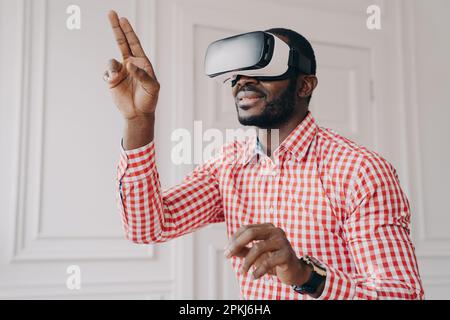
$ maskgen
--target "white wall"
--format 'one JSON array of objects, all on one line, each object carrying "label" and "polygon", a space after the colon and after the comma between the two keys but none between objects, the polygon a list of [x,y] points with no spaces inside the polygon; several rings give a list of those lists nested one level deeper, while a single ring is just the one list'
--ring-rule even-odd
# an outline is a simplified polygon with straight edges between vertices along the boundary
[{"label": "white wall", "polygon": [[450,21],[448,17],[450,2],[443,0],[422,1],[416,0],[404,8],[405,23],[404,50],[405,72],[405,116],[407,120],[408,162],[410,180],[410,196],[415,213],[416,231],[415,242],[427,298],[450,298],[450,233],[448,228],[450,224],[450,209],[448,205],[450,173],[448,165],[450,161],[450,127],[448,123],[450,115],[450,41],[448,35],[450,28]]},{"label": "white wall", "polygon": [[[320,56],[329,63],[349,67],[348,60],[334,61],[331,52],[358,51],[356,64],[371,61],[361,70],[364,93],[359,92],[373,118],[363,117],[354,137],[380,152],[395,165],[413,208],[413,235],[427,298],[450,298],[450,237],[446,229],[450,224],[450,210],[446,202],[449,193],[450,127],[446,123],[450,117],[450,43],[448,39],[450,2],[443,0],[343,0],[339,2],[328,0],[275,0],[255,1],[263,16],[231,21],[239,1],[175,0],[92,1],[86,0],[0,0],[0,230],[0,298],[124,298],[153,299],[215,297],[235,297],[235,288],[228,285],[229,278],[214,249],[203,256],[204,245],[217,230],[209,229],[157,247],[138,247],[124,241],[115,201],[114,180],[123,123],[101,79],[107,59],[120,57],[106,18],[107,9],[114,8],[134,22],[145,48],[155,65],[163,84],[158,117],[157,139],[168,142],[171,130],[209,113],[207,102],[198,103],[199,87],[191,82],[196,79],[195,56],[208,37],[253,25],[277,24],[284,11],[295,17],[296,12],[305,19],[286,18],[286,24],[301,27],[317,46]],[[329,90],[317,93],[314,107],[321,122],[346,132],[346,120],[329,118],[333,111],[328,102],[338,90],[329,86]],[[374,2],[383,7],[383,29],[378,33],[365,30],[366,7]],[[168,167],[168,152],[160,151],[158,157],[164,186],[179,181],[181,173],[192,169]],[[82,30],[69,32],[65,27],[66,7],[76,3],[82,8]],[[82,291],[72,291],[66,287],[68,265],[80,265],[82,272]],[[207,99],[227,100],[216,92]],[[373,91],[368,101],[366,92],[372,81]],[[222,268],[217,274],[209,270],[215,266]],[[321,90],[327,89],[326,72]],[[221,237],[214,245],[220,250]],[[206,265],[198,264],[211,256]]]}]

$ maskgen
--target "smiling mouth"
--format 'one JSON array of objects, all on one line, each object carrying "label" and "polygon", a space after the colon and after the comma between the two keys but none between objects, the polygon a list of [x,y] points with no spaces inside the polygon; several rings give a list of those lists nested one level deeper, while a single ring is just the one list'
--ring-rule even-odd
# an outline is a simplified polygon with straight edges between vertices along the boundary
[{"label": "smiling mouth", "polygon": [[260,100],[265,99],[264,95],[254,92],[253,92],[244,91],[239,93],[237,97],[238,99],[238,105],[240,108],[247,109],[252,106],[259,102]]},{"label": "smiling mouth", "polygon": [[265,98],[263,97],[256,97],[252,98],[243,98],[239,100],[238,106],[240,109],[247,110],[253,107],[261,101],[259,100],[263,100]]},{"label": "smiling mouth", "polygon": [[255,102],[261,99],[263,99],[263,97],[243,97],[245,98],[241,98],[239,101],[240,104],[246,104]]}]

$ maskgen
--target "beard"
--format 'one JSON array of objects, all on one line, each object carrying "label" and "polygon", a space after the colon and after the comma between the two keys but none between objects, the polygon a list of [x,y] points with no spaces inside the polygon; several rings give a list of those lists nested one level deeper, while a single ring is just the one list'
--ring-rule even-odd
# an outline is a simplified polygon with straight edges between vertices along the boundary
[{"label": "beard", "polygon": [[282,94],[277,98],[268,102],[260,114],[246,117],[239,116],[239,109],[236,102],[236,107],[238,114],[239,123],[245,126],[255,126],[262,129],[273,129],[277,128],[282,124],[288,121],[292,116],[295,110],[296,98],[296,79],[292,78],[289,82],[288,86]]}]

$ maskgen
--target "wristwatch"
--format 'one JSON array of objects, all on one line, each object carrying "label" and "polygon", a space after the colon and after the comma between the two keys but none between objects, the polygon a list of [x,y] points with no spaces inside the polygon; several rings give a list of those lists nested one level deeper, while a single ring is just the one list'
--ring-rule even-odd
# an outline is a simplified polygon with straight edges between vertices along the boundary
[{"label": "wristwatch", "polygon": [[293,290],[301,294],[308,294],[310,295],[316,293],[320,285],[326,278],[326,268],[321,265],[319,261],[306,255],[300,258],[299,261],[311,267],[312,269],[311,275],[307,282],[300,286],[292,285]]}]

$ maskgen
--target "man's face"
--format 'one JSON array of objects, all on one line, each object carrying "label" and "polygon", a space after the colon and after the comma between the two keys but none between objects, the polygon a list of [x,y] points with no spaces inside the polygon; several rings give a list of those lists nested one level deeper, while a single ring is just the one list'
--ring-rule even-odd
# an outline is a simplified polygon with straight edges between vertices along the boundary
[{"label": "man's face", "polygon": [[292,116],[295,110],[296,102],[296,90],[297,80],[293,79],[274,81],[259,81],[250,77],[242,76],[234,87],[232,91],[235,101],[239,121],[242,125],[249,126],[255,126],[264,129],[270,129],[277,128],[282,124],[288,121]]}]

